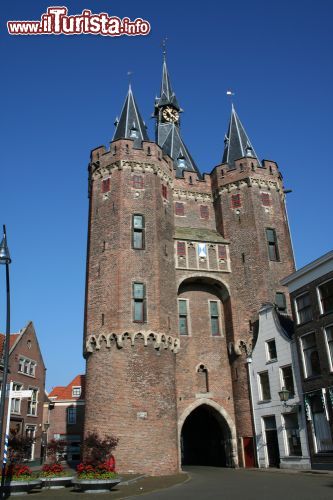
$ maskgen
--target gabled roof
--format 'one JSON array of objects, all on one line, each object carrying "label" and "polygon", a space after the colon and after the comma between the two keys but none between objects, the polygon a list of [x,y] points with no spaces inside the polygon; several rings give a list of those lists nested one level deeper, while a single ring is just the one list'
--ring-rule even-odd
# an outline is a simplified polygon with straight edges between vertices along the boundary
[{"label": "gabled roof", "polygon": [[222,163],[227,163],[231,168],[234,167],[235,160],[248,156],[251,157],[256,158],[260,164],[259,159],[243,126],[239,118],[233,104],[232,106],[231,115],[228,129],[227,134],[225,138],[225,146],[222,159]]},{"label": "gabled roof", "polygon": [[113,141],[120,139],[132,139],[136,140],[141,144],[142,141],[150,141],[147,132],[146,127],[138,109],[131,87],[129,84],[129,89],[125,101],[120,117],[120,119],[116,121],[116,129],[113,137]]},{"label": "gabled roof", "polygon": [[[75,377],[67,386],[58,386],[54,387],[48,395],[48,398],[54,402],[62,400],[71,400],[75,401],[77,400],[81,400],[85,398],[85,375],[80,374]],[[77,397],[73,397],[72,392],[73,387],[81,387],[81,395]]]},{"label": "gabled roof", "polygon": [[[15,334],[10,334],[10,343],[9,345],[10,351],[18,339],[21,335],[21,333],[13,333]],[[1,357],[3,352],[5,340],[5,334],[1,333],[0,334],[0,355]]]}]

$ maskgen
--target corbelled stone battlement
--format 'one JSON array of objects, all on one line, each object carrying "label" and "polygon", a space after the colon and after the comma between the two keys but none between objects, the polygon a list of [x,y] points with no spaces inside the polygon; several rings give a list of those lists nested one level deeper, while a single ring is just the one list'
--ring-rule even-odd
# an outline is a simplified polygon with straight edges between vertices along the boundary
[{"label": "corbelled stone battlement", "polygon": [[103,342],[108,349],[113,345],[116,344],[118,348],[123,348],[127,340],[130,340],[131,346],[134,346],[137,340],[144,340],[144,346],[152,345],[156,350],[164,349],[168,349],[176,354],[180,348],[180,340],[170,335],[148,331],[149,332],[126,332],[118,334],[114,333],[94,335],[94,334],[89,336],[86,342],[86,352],[91,353],[102,348]]}]

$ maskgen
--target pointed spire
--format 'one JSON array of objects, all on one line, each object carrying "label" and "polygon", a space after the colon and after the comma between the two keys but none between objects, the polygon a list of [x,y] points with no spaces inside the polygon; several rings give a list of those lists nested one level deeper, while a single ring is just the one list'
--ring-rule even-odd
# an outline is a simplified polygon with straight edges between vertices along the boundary
[{"label": "pointed spire", "polygon": [[227,135],[225,136],[224,143],[225,145],[223,154],[222,163],[227,163],[231,166],[235,166],[234,165],[235,160],[245,157],[252,157],[257,159],[260,165],[259,159],[242,124],[237,114],[233,104],[232,103],[231,115]]},{"label": "pointed spire", "polygon": [[141,144],[142,141],[149,141],[149,139],[144,122],[141,116],[132,92],[131,86],[129,83],[129,88],[121,114],[119,119],[117,118],[115,123],[116,129],[112,140],[123,139],[133,139]]},{"label": "pointed spire", "polygon": [[171,85],[170,79],[167,67],[165,50],[163,53],[162,82],[161,85],[160,97],[156,101],[157,106],[173,105],[180,112],[180,107],[178,103],[177,99]]},{"label": "pointed spire", "polygon": [[[162,81],[160,97],[155,98],[155,108],[154,115],[156,118],[156,142],[163,150],[165,154],[169,155],[173,160],[177,177],[183,177],[183,170],[194,172],[201,178],[200,172],[188,150],[181,137],[180,132],[179,114],[182,110],[179,105],[174,92],[172,88],[166,62],[165,49],[163,53]],[[163,116],[163,110],[167,107],[171,107],[177,112],[174,119],[168,120]]]}]

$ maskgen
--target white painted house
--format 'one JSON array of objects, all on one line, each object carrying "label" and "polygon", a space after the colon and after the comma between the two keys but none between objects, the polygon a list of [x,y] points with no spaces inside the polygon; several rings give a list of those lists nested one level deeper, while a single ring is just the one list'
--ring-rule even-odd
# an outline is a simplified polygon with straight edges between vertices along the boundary
[{"label": "white painted house", "polygon": [[[301,389],[297,357],[294,350],[295,346],[292,337],[292,321],[286,316],[277,312],[273,304],[264,304],[260,311],[257,331],[257,335],[251,357],[248,358],[248,364],[256,442],[257,461],[260,468],[274,467],[302,469],[310,469],[311,465],[309,456],[304,411],[299,396]],[[289,391],[289,399],[285,404],[280,400],[279,393],[284,387]]]}]

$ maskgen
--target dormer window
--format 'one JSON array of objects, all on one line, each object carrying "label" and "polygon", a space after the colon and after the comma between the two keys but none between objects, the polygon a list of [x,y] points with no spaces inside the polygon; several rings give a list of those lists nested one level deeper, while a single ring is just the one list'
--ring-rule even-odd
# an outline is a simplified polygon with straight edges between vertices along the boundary
[{"label": "dormer window", "polygon": [[72,389],[72,397],[80,397],[81,395],[81,386],[73,386]]},{"label": "dormer window", "polygon": [[136,139],[140,136],[138,134],[138,130],[135,126],[135,123],[133,121],[133,124],[130,130],[130,138],[132,139]]},{"label": "dormer window", "polygon": [[177,160],[177,164],[178,168],[182,168],[182,169],[186,168],[186,165],[184,156],[180,155],[182,156],[179,156]]}]

